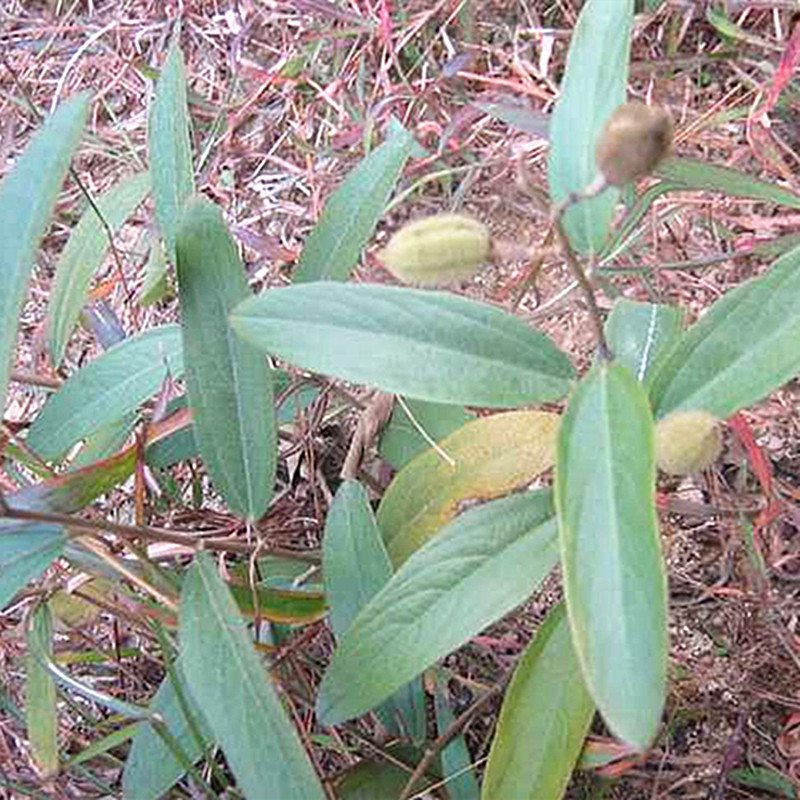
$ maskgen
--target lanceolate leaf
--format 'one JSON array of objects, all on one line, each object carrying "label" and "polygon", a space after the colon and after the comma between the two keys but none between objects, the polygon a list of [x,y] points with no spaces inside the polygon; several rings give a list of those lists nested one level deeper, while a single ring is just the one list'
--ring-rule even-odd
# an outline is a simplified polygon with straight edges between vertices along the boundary
[{"label": "lanceolate leaf", "polygon": [[101,298],[96,301],[86,305],[81,314],[81,320],[85,328],[92,333],[103,350],[107,350],[120,343],[127,338],[127,334],[117,314],[105,299]]},{"label": "lanceolate leaf", "polygon": [[327,281],[269,290],[236,306],[230,318],[236,332],[265,352],[273,353],[296,365],[347,380],[373,385],[385,391],[437,402],[504,407],[556,399],[566,393],[573,372],[567,358],[550,340],[514,317],[495,308],[448,293],[375,285],[352,285]]},{"label": "lanceolate leaf", "polygon": [[58,746],[58,727],[55,684],[44,663],[45,659],[52,659],[53,641],[52,619],[47,605],[42,604],[37,607],[29,624],[27,635],[28,655],[26,659],[25,692],[25,708],[28,738],[36,765],[42,778],[46,779],[55,775],[59,767]]},{"label": "lanceolate leaf", "polygon": [[155,469],[162,469],[184,460],[195,457],[199,454],[193,431],[191,412],[187,406],[188,401],[185,394],[170,401],[167,406],[166,413],[166,419],[175,420],[177,424],[171,426],[171,430],[163,436],[159,436],[153,444],[149,444],[145,451],[145,458],[147,465]]},{"label": "lanceolate leaf", "polygon": [[321,217],[305,244],[294,278],[295,283],[325,280],[346,280],[357,263],[362,249],[372,235],[384,211],[390,195],[414,146],[414,137],[398,125],[391,129],[388,139],[361,162],[327,201]]},{"label": "lanceolate leaf", "polygon": [[80,469],[107,458],[118,451],[128,439],[138,420],[137,412],[129,412],[119,419],[102,427],[89,436],[75,458],[71,460],[70,465],[71,469]]},{"label": "lanceolate leaf", "polygon": [[150,250],[145,268],[145,278],[138,298],[143,306],[151,305],[165,297],[171,291],[167,274],[167,258],[164,243],[154,235],[150,242]]},{"label": "lanceolate leaf", "polygon": [[[611,240],[606,242],[600,259],[604,261],[620,251],[624,243],[636,228],[656,199],[670,192],[693,190],[724,193],[729,196],[750,198],[794,208],[800,207],[800,196],[784,188],[754,178],[743,172],[693,159],[675,157],[664,160],[656,169],[655,173],[665,179],[650,185],[637,199],[625,216]],[[754,248],[755,253],[767,243],[762,243]]]},{"label": "lanceolate leaf", "polygon": [[50,397],[29,431],[27,444],[45,460],[59,459],[76,443],[106,425],[115,422],[134,410],[146,399],[156,393],[167,377],[178,378],[184,373],[180,329],[175,324],[149,330],[142,334],[125,340],[98,357],[76,373],[54,394]]},{"label": "lanceolate leaf", "polygon": [[30,581],[39,577],[50,564],[62,554],[67,538],[61,526],[34,524],[14,524],[5,522],[0,525],[0,609],[4,608],[14,596],[20,590]]},{"label": "lanceolate leaf", "polygon": [[[719,192],[734,197],[745,197],[795,208],[800,207],[800,196],[772,183],[757,180],[743,172],[689,158],[669,158],[656,168],[656,174],[666,178],[647,187],[628,211],[612,237],[606,243],[600,256],[600,261],[605,262],[621,252],[629,238],[657,199],[671,192],[684,192],[691,189],[707,192]],[[752,254],[772,252],[773,256],[782,254],[791,248],[791,237],[797,240],[796,233],[776,238],[773,242],[759,242],[753,247]]]},{"label": "lanceolate leaf", "polygon": [[[163,740],[148,723],[140,723],[124,768],[122,780],[123,794],[126,800],[159,800],[183,775],[186,769],[175,757]],[[204,748],[212,742],[212,735],[204,718],[189,693],[180,667],[181,658],[174,663],[174,673],[181,686],[182,695],[193,717],[194,731],[183,710],[175,687],[169,675],[164,679],[149,705],[149,711],[159,713],[169,731],[176,739],[191,762],[196,762],[203,754]]]},{"label": "lanceolate leaf", "polygon": [[[677,191],[683,188],[682,184],[669,181],[661,181],[651,185],[639,195],[634,203],[627,211],[611,237],[607,239],[598,258],[600,264],[605,264],[624,252],[635,239],[634,233],[642,220],[658,198],[672,191]],[[612,272],[614,267],[610,266],[605,268]]]},{"label": "lanceolate leaf", "polygon": [[[192,161],[184,63],[177,34],[173,38],[166,61],[157,82],[155,95],[149,118],[148,141],[149,168],[157,219],[166,244],[169,258],[174,261],[178,223],[185,203],[195,192]],[[150,281],[157,282],[151,274]]]},{"label": "lanceolate leaf", "polygon": [[516,411],[485,417],[470,422],[441,441],[440,452],[430,449],[418,456],[397,474],[385,492],[378,511],[378,520],[393,563],[400,564],[456,515],[460,503],[496,498],[530,482],[553,465],[559,416],[555,414],[533,411]]},{"label": "lanceolate leaf", "polygon": [[193,431],[209,474],[233,511],[253,520],[265,513],[273,488],[276,458],[276,435],[271,374],[265,357],[252,347],[234,336],[228,325],[228,313],[233,306],[250,294],[243,268],[219,210],[209,201],[202,199],[194,202],[186,211],[178,231],[177,258],[184,351],[186,360],[188,397],[193,416]]},{"label": "lanceolate leaf", "polygon": [[750,788],[766,792],[775,797],[795,800],[797,796],[796,787],[792,780],[782,773],[775,769],[767,767],[740,767],[727,773],[729,780],[733,783]]},{"label": "lanceolate leaf", "polygon": [[[392,761],[373,761],[361,760],[344,775],[336,787],[336,797],[340,800],[395,800],[400,797],[409,779],[409,771]],[[424,777],[416,787],[421,791],[433,781]],[[410,754],[401,749],[398,753],[389,753],[407,761]],[[423,797],[430,796],[427,792],[423,792]]]},{"label": "lanceolate leaf", "polygon": [[341,639],[359,611],[391,578],[393,570],[366,493],[358,482],[349,480],[342,483],[335,496],[327,517],[323,542],[323,569],[326,591],[330,606],[330,622],[335,636]]},{"label": "lanceolate leaf", "polygon": [[530,104],[523,99],[510,95],[502,95],[493,101],[479,102],[474,103],[475,107],[515,129],[536,138],[548,140],[550,135],[549,130],[550,116],[545,112],[531,109]]},{"label": "lanceolate leaf", "polygon": [[[551,148],[548,166],[548,176],[553,203],[563,202],[572,192],[582,191],[596,176],[595,153],[596,139],[605,122],[615,107],[624,102],[627,83],[631,25],[633,13],[633,0],[588,0],[582,9],[571,40],[566,70],[550,125]],[[565,213],[564,224],[572,246],[582,253],[599,252],[608,234],[619,192],[611,188],[596,198],[578,203]]]},{"label": "lanceolate leaf", "polygon": [[680,184],[682,189],[691,189],[720,192],[730,196],[742,197],[774,203],[792,208],[800,208],[800,195],[772,183],[760,181],[745,173],[730,168],[704,162],[697,159],[674,157],[663,161],[656,169],[656,174],[667,180]]},{"label": "lanceolate leaf", "polygon": [[616,735],[640,750],[648,746],[657,732],[665,696],[667,641],[666,585],[655,507],[655,468],[652,418],[644,389],[624,366],[602,364],[591,371],[571,398],[560,429],[556,465],[556,491],[565,591],[574,644],[587,685],[608,726]]},{"label": "lanceolate leaf", "polygon": [[[460,733],[441,752],[442,768],[450,800],[479,800],[480,790],[475,773],[475,764],[468,750],[464,735]],[[440,675],[437,680],[434,695],[434,705],[436,717],[437,731],[440,736],[449,730],[455,719],[448,700],[445,685],[447,680],[442,680]]]},{"label": "lanceolate leaf", "polygon": [[517,665],[502,706],[485,773],[482,800],[561,800],[596,710],[585,686],[571,640],[571,635],[564,607],[560,605],[550,613]]},{"label": "lanceolate leaf", "polygon": [[683,315],[681,309],[671,306],[631,301],[623,298],[616,303],[606,322],[606,334],[608,342],[617,362],[625,366],[642,382],[647,384],[681,334]]},{"label": "lanceolate leaf", "polygon": [[[60,365],[68,339],[80,316],[92,277],[102,263],[109,246],[108,235],[94,208],[89,205],[71,236],[58,261],[53,285],[51,291],[46,325],[50,354],[54,365]],[[130,216],[147,194],[150,185],[149,176],[143,173],[129,177],[118,183],[95,201],[96,205],[112,232],[117,231]]]},{"label": "lanceolate leaf", "polygon": [[50,220],[50,216],[69,165],[69,160],[82,132],[88,110],[88,97],[84,93],[60,106],[34,137],[0,186],[0,240],[3,244],[0,253],[0,413],[4,407],[16,340],[17,324],[37,248]]},{"label": "lanceolate leaf", "polygon": [[399,687],[523,601],[533,591],[557,562],[556,532],[549,492],[521,494],[498,500],[465,513],[408,559],[383,589],[364,607],[343,637],[324,678],[318,701],[319,716],[330,725],[361,714],[383,701]]},{"label": "lanceolate leaf", "polygon": [[326,597],[320,592],[284,590],[261,585],[256,588],[257,602],[257,610],[252,588],[248,585],[240,584],[229,584],[228,588],[234,598],[241,613],[249,617],[255,616],[256,610],[261,618],[274,622],[297,625],[309,624],[325,617],[328,612]]},{"label": "lanceolate leaf", "polygon": [[[327,517],[323,542],[323,570],[326,594],[330,607],[330,621],[336,640],[341,640],[360,610],[391,578],[393,570],[365,490],[355,481],[344,481],[337,491]],[[399,691],[376,711],[389,732],[399,736],[409,733],[416,740],[424,740],[426,724],[425,695],[420,681],[415,680]]]},{"label": "lanceolate leaf", "polygon": [[47,511],[65,513],[74,513],[86,507],[97,497],[124,483],[132,473],[136,462],[136,448],[132,446],[112,457],[83,468],[71,471],[34,485],[28,486],[6,496],[6,501],[13,509]]},{"label": "lanceolate leaf", "polygon": [[130,723],[92,741],[93,742],[67,759],[66,766],[70,769],[97,758],[121,746],[134,737],[138,727],[136,723]]},{"label": "lanceolate leaf", "polygon": [[703,409],[722,420],[766,396],[800,372],[800,248],[796,248],[774,263],[767,273],[728,292],[685,334],[653,378],[651,401],[657,418],[679,409]]},{"label": "lanceolate leaf", "polygon": [[269,795],[284,800],[324,800],[325,796],[302,744],[269,680],[265,666],[256,655],[245,624],[211,558],[200,553],[186,577],[181,600],[180,623],[181,663],[186,682],[217,740],[221,745],[241,791],[247,797],[262,797],[266,790]]},{"label": "lanceolate leaf", "polygon": [[[148,465],[155,468],[163,468],[198,455],[198,451],[191,423],[191,416],[186,407],[186,398],[185,395],[176,398],[168,407],[169,414],[178,409],[182,409],[186,416],[182,423],[175,426],[169,435],[158,436],[156,442],[148,447],[145,454]],[[289,382],[287,374],[276,370],[273,374],[275,384],[274,391],[276,398],[276,422],[279,427],[292,422],[297,414],[309,406],[320,393],[320,388],[313,385],[303,387],[286,395],[285,391]]]}]

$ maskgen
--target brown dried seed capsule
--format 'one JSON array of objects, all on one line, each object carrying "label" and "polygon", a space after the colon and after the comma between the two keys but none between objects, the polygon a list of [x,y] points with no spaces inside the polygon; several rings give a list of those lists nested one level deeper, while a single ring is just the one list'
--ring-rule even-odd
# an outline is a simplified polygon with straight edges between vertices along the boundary
[{"label": "brown dried seed capsule", "polygon": [[470,217],[458,214],[440,214],[412,222],[404,226],[392,236],[387,246],[379,255],[382,262],[393,275],[403,282],[424,286],[432,286],[452,283],[472,277],[489,257],[491,244],[490,234],[486,226]]},{"label": "brown dried seed capsule", "polygon": [[668,152],[672,143],[673,127],[672,118],[666,109],[635,102],[630,102],[617,107],[606,123],[596,146],[596,164],[608,183],[612,185],[624,185],[650,173]]},{"label": "brown dried seed capsule", "polygon": [[701,471],[711,465],[720,455],[722,448],[722,439],[719,421],[706,411],[677,411],[658,421],[655,433],[657,466],[663,471],[675,475],[684,475]]}]

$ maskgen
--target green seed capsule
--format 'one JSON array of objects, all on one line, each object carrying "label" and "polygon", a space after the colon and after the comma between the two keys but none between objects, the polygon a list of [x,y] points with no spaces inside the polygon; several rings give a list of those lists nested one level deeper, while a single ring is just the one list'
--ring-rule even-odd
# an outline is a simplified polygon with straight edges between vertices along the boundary
[{"label": "green seed capsule", "polygon": [[491,238],[486,226],[470,217],[458,214],[440,214],[408,223],[395,233],[379,256],[386,268],[402,282],[423,286],[432,286],[452,283],[471,278],[490,256]]},{"label": "green seed capsule", "polygon": [[672,118],[666,109],[630,101],[616,108],[606,123],[596,146],[596,164],[608,183],[612,185],[624,185],[650,173],[667,154],[671,145],[673,133]]},{"label": "green seed capsule", "polygon": [[722,449],[722,438],[718,419],[704,411],[677,411],[660,420],[657,424],[655,433],[656,447],[656,459],[658,467],[665,472],[676,475],[686,475],[706,469],[719,457]]}]

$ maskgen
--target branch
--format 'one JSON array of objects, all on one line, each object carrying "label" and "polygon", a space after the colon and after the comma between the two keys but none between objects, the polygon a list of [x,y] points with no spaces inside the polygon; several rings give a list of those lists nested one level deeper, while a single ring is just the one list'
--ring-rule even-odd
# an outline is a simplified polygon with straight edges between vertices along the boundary
[{"label": "branch", "polygon": [[427,747],[423,757],[416,766],[398,800],[410,800],[413,794],[415,786],[431,766],[442,750],[458,735],[464,730],[475,715],[503,693],[514,671],[510,671],[498,684],[488,691],[478,700],[452,722],[450,726]]},{"label": "branch", "polygon": [[604,361],[610,361],[613,355],[607,343],[603,327],[602,317],[596,301],[595,291],[585,271],[579,261],[570,243],[562,224],[564,214],[569,207],[580,200],[595,196],[606,188],[605,180],[599,180],[590,185],[584,192],[571,194],[567,199],[554,207],[551,217],[558,241],[563,250],[568,264],[583,294],[587,304],[600,356]]},{"label": "branch", "polygon": [[[126,525],[106,520],[98,521],[56,512],[34,511],[14,508],[8,505],[7,501],[0,497],[0,515],[14,519],[64,525],[77,531],[96,533],[112,533],[126,539],[141,539],[159,542],[168,542],[185,546],[194,550],[212,550],[251,555],[257,545],[229,539],[213,538],[204,539],[200,537],[164,529],[138,525]],[[280,548],[266,547],[262,551],[270,554],[288,557],[318,565],[319,555]]]}]

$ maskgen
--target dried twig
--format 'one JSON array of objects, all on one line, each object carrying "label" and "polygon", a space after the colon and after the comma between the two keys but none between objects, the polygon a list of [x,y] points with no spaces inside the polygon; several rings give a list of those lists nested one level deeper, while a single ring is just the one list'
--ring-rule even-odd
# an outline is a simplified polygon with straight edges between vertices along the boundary
[{"label": "dried twig", "polygon": [[512,674],[510,671],[501,681],[473,704],[450,724],[451,725],[426,748],[424,756],[418,763],[401,794],[398,800],[409,800],[412,796],[416,785],[422,776],[426,773],[440,753],[451,741],[463,731],[475,716],[504,692]]}]

